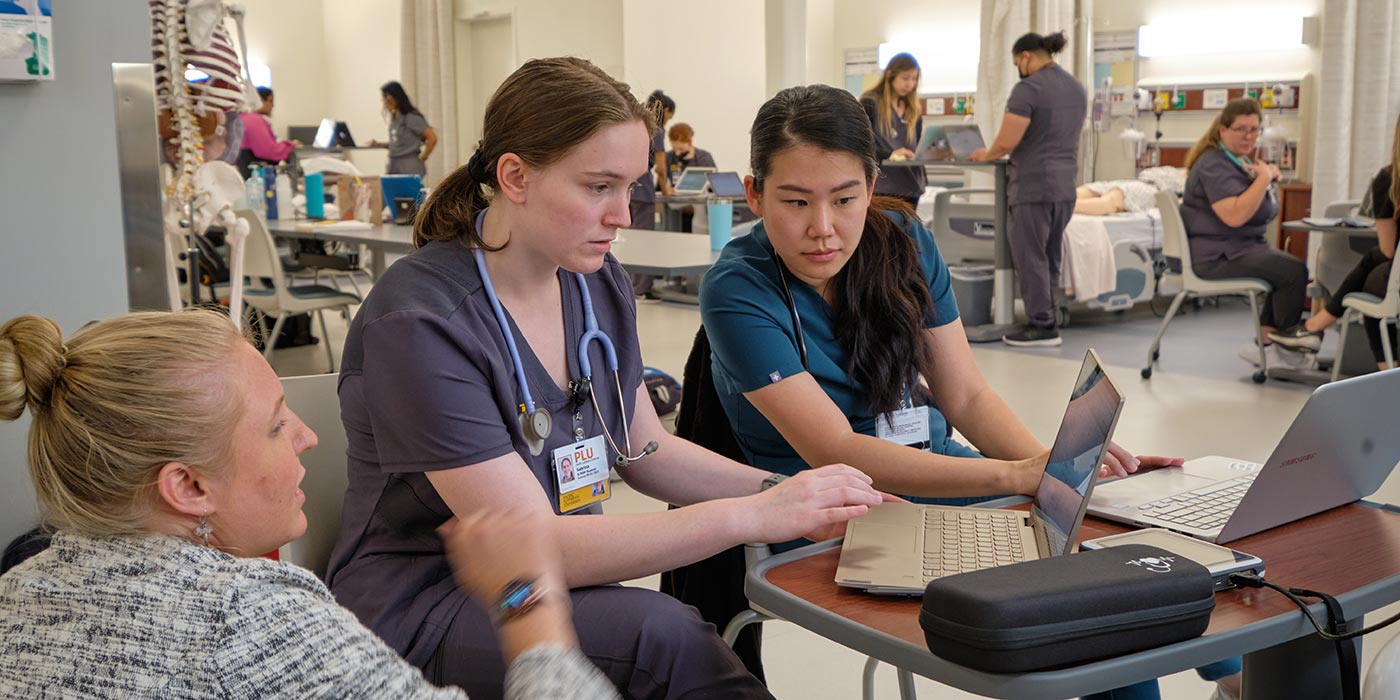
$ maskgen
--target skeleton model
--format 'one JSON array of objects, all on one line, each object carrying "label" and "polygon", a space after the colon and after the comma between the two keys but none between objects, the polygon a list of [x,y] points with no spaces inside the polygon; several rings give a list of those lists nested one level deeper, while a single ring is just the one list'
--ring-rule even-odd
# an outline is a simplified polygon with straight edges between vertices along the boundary
[{"label": "skeleton model", "polygon": [[[226,5],[220,0],[150,0],[157,111],[162,132],[174,146],[167,150],[173,170],[165,189],[164,221],[171,309],[182,307],[176,280],[174,249],[191,230],[201,234],[212,224],[221,224],[227,230],[230,253],[230,316],[237,327],[242,325],[243,248],[250,226],[232,213],[241,202],[244,192],[238,172],[228,163],[205,160],[205,133],[223,139],[221,120],[226,112],[256,110],[261,103],[230,39],[224,20],[227,15],[235,18],[240,44],[244,44],[243,7]],[[189,83],[184,72],[191,67],[209,76],[207,82]],[[192,291],[199,281],[193,277],[189,281]]]}]

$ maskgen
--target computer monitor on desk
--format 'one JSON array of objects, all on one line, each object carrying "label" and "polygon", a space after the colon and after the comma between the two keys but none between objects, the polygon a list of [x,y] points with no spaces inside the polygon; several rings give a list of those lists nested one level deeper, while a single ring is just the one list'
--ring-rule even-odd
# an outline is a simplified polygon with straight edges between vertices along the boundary
[{"label": "computer monitor on desk", "polygon": [[297,141],[306,146],[309,146],[315,142],[319,127],[316,125],[300,125],[296,126],[288,126],[287,138],[291,140]]},{"label": "computer monitor on desk", "polygon": [[327,149],[338,147],[354,148],[356,145],[345,122],[324,118],[317,129],[312,145],[316,148]]}]

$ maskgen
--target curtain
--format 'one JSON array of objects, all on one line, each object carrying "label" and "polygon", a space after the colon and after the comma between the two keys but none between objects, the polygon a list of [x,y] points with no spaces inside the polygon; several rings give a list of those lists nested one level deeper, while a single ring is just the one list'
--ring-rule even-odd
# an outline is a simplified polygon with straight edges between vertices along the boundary
[{"label": "curtain", "polygon": [[1400,50],[1395,45],[1400,39],[1400,9],[1393,0],[1326,0],[1323,15],[1322,65],[1317,100],[1317,119],[1313,165],[1312,210],[1320,216],[1327,205],[1338,200],[1359,199],[1377,171],[1388,162],[1400,103]]},{"label": "curtain", "polygon": [[461,153],[457,122],[457,96],[455,67],[454,4],[452,0],[403,0],[401,31],[401,81],[413,102],[434,130],[438,138],[437,146],[427,161],[427,183],[436,183],[447,173],[465,162],[466,156]]}]

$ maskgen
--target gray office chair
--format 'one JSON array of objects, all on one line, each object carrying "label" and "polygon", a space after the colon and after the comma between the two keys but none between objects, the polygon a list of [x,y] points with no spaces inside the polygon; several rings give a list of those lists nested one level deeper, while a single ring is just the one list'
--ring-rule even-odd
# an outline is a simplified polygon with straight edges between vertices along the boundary
[{"label": "gray office chair", "polygon": [[306,533],[300,538],[283,546],[280,558],[310,570],[324,580],[332,547],[338,532],[343,501],[348,483],[346,458],[347,440],[341,419],[337,392],[338,374],[325,374],[282,378],[286,405],[318,436],[319,446],[302,454],[302,462],[308,472],[300,486],[307,497],[303,509],[308,523]]},{"label": "gray office chair", "polygon": [[1168,325],[1188,296],[1199,296],[1243,295],[1249,298],[1259,357],[1259,370],[1252,375],[1254,383],[1263,383],[1269,375],[1258,311],[1259,296],[1271,292],[1271,286],[1266,282],[1253,278],[1203,279],[1196,276],[1192,267],[1189,243],[1176,196],[1173,192],[1157,192],[1156,203],[1160,212],[1164,231],[1163,252],[1169,262],[1180,262],[1179,273],[1168,269],[1166,275],[1180,277],[1181,290],[1174,298],[1149,350],[1146,365],[1141,371],[1142,379],[1151,379],[1154,362],[1159,359],[1161,340]]}]

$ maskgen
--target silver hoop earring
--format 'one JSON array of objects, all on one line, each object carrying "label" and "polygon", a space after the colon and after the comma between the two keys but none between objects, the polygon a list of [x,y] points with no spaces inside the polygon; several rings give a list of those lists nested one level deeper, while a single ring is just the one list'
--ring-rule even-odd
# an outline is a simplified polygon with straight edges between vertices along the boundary
[{"label": "silver hoop earring", "polygon": [[202,515],[200,520],[193,533],[202,539],[204,546],[209,547],[210,543],[209,539],[212,529],[207,520],[207,513]]}]

